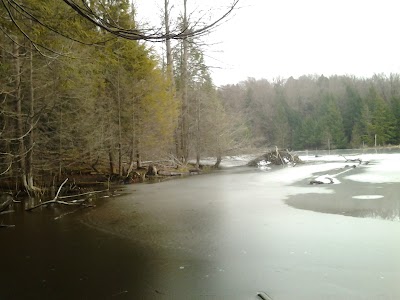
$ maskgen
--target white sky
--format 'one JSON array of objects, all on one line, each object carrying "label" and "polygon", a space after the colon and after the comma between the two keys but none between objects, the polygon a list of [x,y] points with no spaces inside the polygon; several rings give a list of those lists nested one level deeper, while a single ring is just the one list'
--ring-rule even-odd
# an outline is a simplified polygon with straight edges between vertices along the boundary
[{"label": "white sky", "polygon": [[[305,74],[322,74],[326,76],[348,74],[365,77],[371,76],[375,73],[400,73],[400,1],[396,0],[277,0],[240,0],[239,4],[240,8],[231,16],[229,21],[223,24],[204,40],[212,45],[207,48],[208,64],[221,68],[212,70],[214,83],[218,85],[239,82],[250,77],[271,79],[279,76],[286,78],[292,76],[296,78]],[[147,20],[157,23],[164,0],[136,0],[136,4],[139,20]],[[232,1],[228,0],[188,0],[189,11],[199,12],[213,7],[212,17],[217,18]],[[183,0],[173,0],[177,3],[183,3]],[[176,4],[174,9],[178,10],[179,4]]]}]

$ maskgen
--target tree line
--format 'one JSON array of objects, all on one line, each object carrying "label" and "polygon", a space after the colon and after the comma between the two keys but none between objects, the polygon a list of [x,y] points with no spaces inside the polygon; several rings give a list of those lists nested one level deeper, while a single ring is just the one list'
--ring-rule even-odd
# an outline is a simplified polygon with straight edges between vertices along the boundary
[{"label": "tree line", "polygon": [[240,111],[244,113],[245,123],[252,134],[252,139],[257,146],[271,146],[275,145],[281,148],[299,149],[330,149],[353,148],[373,146],[396,145],[400,144],[400,74],[394,74],[387,75],[378,74],[368,78],[359,78],[352,76],[332,76],[328,77],[315,75],[302,76],[297,79],[291,77],[287,79],[278,78],[271,81],[265,80],[256,80],[251,78],[238,84],[224,86],[219,89],[219,93],[226,107],[233,111]]},{"label": "tree line", "polygon": [[[101,30],[97,24],[81,17],[70,7],[55,0],[46,1],[24,0],[22,4],[15,1],[3,1],[0,10],[0,61],[0,177],[1,185],[11,190],[41,191],[45,187],[61,180],[73,172],[126,176],[135,168],[140,168],[143,161],[168,159],[183,164],[188,162],[189,157],[196,157],[198,165],[202,155],[220,156],[228,150],[236,146],[230,119],[223,106],[204,60],[203,49],[197,44],[196,31],[184,14],[177,20],[182,32],[179,40],[172,34],[160,35],[168,40],[175,39],[168,55],[171,60],[167,63],[146,44],[137,39],[123,39],[108,31]],[[95,15],[111,28],[123,28],[142,37],[140,26],[135,22],[135,9],[128,0],[114,1],[88,1],[90,13]]]},{"label": "tree line", "polygon": [[164,39],[166,52],[161,56],[139,38],[126,39],[112,33],[117,28],[137,37],[143,36],[140,25],[135,22],[135,8],[126,0],[117,1],[107,0],[86,2],[89,13],[113,30],[101,30],[97,23],[81,17],[74,9],[55,0],[43,1],[34,0],[14,1],[2,0],[0,8],[0,186],[13,190],[40,191],[55,182],[60,182],[71,173],[90,173],[121,177],[127,177],[134,168],[140,168],[143,161],[168,160],[184,166],[192,159],[199,168],[201,156],[214,156],[218,167],[223,156],[243,151],[244,147],[258,147],[275,146],[294,149],[340,148],[394,144],[400,143],[400,77],[396,74],[359,78],[348,76],[303,76],[297,79],[247,80],[238,84],[216,88],[205,60],[203,43],[194,26],[198,24],[187,10],[187,0],[182,0],[182,9],[177,19],[171,21],[169,0],[164,0],[163,32],[159,37]]}]

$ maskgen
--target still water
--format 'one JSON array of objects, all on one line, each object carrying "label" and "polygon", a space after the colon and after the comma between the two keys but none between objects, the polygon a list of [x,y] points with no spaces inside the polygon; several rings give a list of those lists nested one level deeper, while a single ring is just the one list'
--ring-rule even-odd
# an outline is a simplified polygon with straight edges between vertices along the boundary
[{"label": "still water", "polygon": [[[310,186],[307,181],[314,173],[312,166],[306,165],[294,168],[279,168],[266,172],[254,168],[240,167],[225,169],[212,174],[202,175],[154,184],[127,185],[118,196],[98,199],[96,208],[77,212],[55,220],[63,212],[44,208],[40,211],[14,213],[2,219],[4,223],[15,224],[15,228],[0,229],[1,272],[0,277],[0,299],[259,299],[257,292],[264,292],[276,299],[400,299],[398,284],[400,278],[400,224],[394,220],[389,220],[359,213],[366,210],[380,214],[387,204],[391,209],[397,205],[387,199],[396,200],[399,190],[398,185],[381,186],[381,193],[387,203],[380,203],[376,210],[374,199],[357,199],[352,196],[360,194],[377,194],[376,190],[368,190],[368,185],[360,183],[356,186],[342,179],[340,185]],[[357,169],[348,172],[363,172]]]}]

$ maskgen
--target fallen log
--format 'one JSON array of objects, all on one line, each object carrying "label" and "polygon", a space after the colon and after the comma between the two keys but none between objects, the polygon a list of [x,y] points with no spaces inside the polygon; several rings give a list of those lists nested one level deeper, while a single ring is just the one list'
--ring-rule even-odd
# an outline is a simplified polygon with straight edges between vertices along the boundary
[{"label": "fallen log", "polygon": [[8,197],[8,199],[6,201],[1,204],[0,205],[0,212],[1,212],[7,209],[10,204],[13,203],[13,199],[10,197]]},{"label": "fallen log", "polygon": [[0,228],[14,228],[15,226],[15,225],[1,224],[0,223]]},{"label": "fallen log", "polygon": [[39,204],[32,207],[26,209],[26,211],[30,211],[39,207],[53,203],[60,203],[60,204],[69,203],[67,202],[62,203],[64,201],[58,201],[58,199],[60,192],[62,188],[68,180],[68,178],[66,178],[62,184],[60,186],[53,200],[43,202]]},{"label": "fallen log", "polygon": [[160,170],[159,172],[158,170],[158,175],[165,176],[180,176],[189,175],[189,172],[180,172],[168,171]]},{"label": "fallen log", "polygon": [[358,162],[360,165],[362,162],[362,160],[360,158],[352,159],[347,158],[343,155],[339,155],[342,156],[345,160],[347,162]]},{"label": "fallen log", "polygon": [[0,212],[0,215],[9,214],[9,213],[13,213],[16,211],[12,210],[6,210],[8,211],[4,211]]},{"label": "fallen log", "polygon": [[82,205],[82,203],[86,202],[86,199],[82,200],[77,200],[69,202],[64,201],[52,200],[43,202],[32,207],[26,209],[26,211],[30,211],[39,207],[40,207],[44,205],[55,204],[60,204],[70,206]]},{"label": "fallen log", "polygon": [[61,199],[74,198],[86,195],[97,194],[95,193],[100,193],[105,192],[110,190],[106,189],[104,190],[96,191],[92,191],[78,194],[72,195],[63,196],[59,196],[58,199]]},{"label": "fallen log", "polygon": [[[311,185],[316,184],[325,184],[327,183],[319,180],[311,180],[309,184]],[[327,177],[326,180],[327,178],[330,182],[327,184],[334,184],[334,182],[332,178]]]},{"label": "fallen log", "polygon": [[87,199],[76,199],[69,201],[61,201],[58,199],[77,198],[81,196],[82,196],[105,192],[109,190],[92,191],[79,194],[64,196],[59,196],[61,190],[64,185],[68,180],[68,177],[60,186],[55,197],[51,200],[40,203],[32,207],[26,208],[26,211],[30,211],[37,208],[45,205],[54,204],[60,204],[70,206],[77,206],[79,205],[87,207],[93,207],[93,205],[84,204],[89,200]]}]

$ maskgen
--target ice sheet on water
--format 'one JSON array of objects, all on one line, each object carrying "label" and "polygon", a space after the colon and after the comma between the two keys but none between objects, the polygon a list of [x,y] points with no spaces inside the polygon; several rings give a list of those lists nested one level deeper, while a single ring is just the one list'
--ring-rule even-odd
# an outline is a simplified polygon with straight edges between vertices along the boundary
[{"label": "ice sheet on water", "polygon": [[357,196],[353,196],[352,198],[357,199],[366,199],[364,200],[373,199],[380,199],[384,197],[383,195],[355,195]]},{"label": "ice sheet on water", "polygon": [[375,183],[400,182],[400,154],[368,154],[360,157],[363,161],[370,161],[371,163],[365,166],[366,172],[351,175],[344,177],[347,179],[360,182]]},{"label": "ice sheet on water", "polygon": [[311,177],[315,173],[322,172],[326,172],[338,168],[343,168],[345,164],[341,163],[333,162],[329,162],[324,164],[301,165],[297,167],[291,168],[287,168],[281,169],[275,172],[274,173],[272,178],[269,178],[269,181],[280,182],[286,184],[291,184],[302,180],[306,180]]},{"label": "ice sheet on water", "polygon": [[[354,174],[344,177],[347,179],[360,182],[375,183],[400,182],[400,153],[391,153],[389,154],[362,154],[347,156],[335,155],[313,156],[300,156],[301,159],[306,162],[327,162],[325,163],[342,162],[346,164],[350,163],[346,159],[356,160],[359,159],[364,170],[364,172],[358,174]],[[359,164],[357,161],[357,167]]]},{"label": "ice sheet on water", "polygon": [[[337,155],[331,155],[313,156],[307,155],[309,156],[299,156],[300,159],[305,162],[345,162],[346,160],[343,156]],[[353,157],[350,158],[354,159]]]}]

